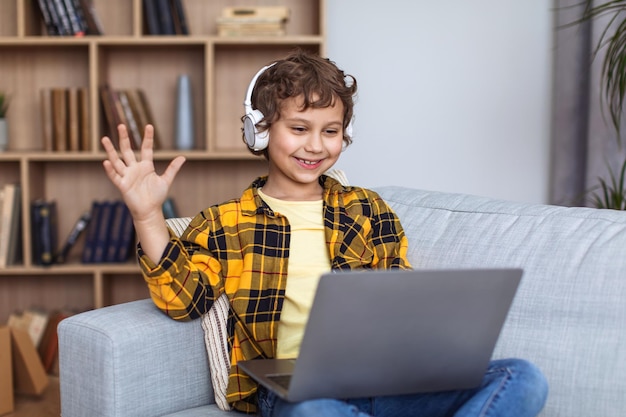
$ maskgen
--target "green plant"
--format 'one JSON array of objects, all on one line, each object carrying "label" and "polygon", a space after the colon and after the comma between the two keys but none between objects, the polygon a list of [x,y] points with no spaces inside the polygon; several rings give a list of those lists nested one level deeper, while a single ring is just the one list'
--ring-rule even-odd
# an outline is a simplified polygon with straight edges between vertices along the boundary
[{"label": "green plant", "polygon": [[6,93],[2,92],[0,92],[0,118],[4,118],[8,109],[10,102],[10,98]]},{"label": "green plant", "polygon": [[[626,98],[626,0],[612,0],[599,3],[595,0],[584,0],[585,8],[582,18],[575,23],[583,22],[606,17],[606,22],[600,33],[598,43],[593,47],[592,54],[594,60],[601,50],[605,51],[601,68],[601,77],[600,81],[602,93],[601,109],[603,113],[608,109],[610,120],[617,133],[616,140],[621,148],[622,119],[624,115],[624,102]],[[599,185],[588,192],[591,202],[598,208],[603,208],[619,210],[626,210],[626,192],[624,188],[626,181],[626,159],[622,165],[618,176],[608,163],[609,173],[609,181],[602,178],[598,178]]]},{"label": "green plant", "polygon": [[599,191],[593,191],[591,195],[591,200],[595,207],[619,210],[626,210],[626,194],[625,190],[626,176],[626,161],[625,159],[618,176],[615,173],[609,166],[609,172],[610,182],[608,183],[603,178],[599,178],[600,185],[596,187]]}]

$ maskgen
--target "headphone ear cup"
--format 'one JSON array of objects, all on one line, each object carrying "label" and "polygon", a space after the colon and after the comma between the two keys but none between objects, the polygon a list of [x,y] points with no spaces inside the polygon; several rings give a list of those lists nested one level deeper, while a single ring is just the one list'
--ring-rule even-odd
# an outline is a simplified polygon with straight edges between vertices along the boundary
[{"label": "headphone ear cup", "polygon": [[345,130],[344,134],[350,138],[352,138],[353,134],[353,120],[350,120],[350,121]]},{"label": "headphone ear cup", "polygon": [[243,123],[244,123],[244,135],[247,146],[251,149],[257,151],[263,150],[268,146],[269,136],[269,130],[259,132],[256,125],[265,117],[260,110],[255,109],[245,115]]}]

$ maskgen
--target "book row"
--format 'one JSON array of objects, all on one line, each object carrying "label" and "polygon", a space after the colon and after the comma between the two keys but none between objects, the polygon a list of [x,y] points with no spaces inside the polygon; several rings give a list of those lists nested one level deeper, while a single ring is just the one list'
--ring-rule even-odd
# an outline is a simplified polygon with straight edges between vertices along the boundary
[{"label": "book row", "polygon": [[[104,35],[104,28],[95,8],[92,0],[36,0],[37,5],[47,36],[71,36]],[[143,0],[144,18],[147,35],[188,35],[189,31],[183,0]]]},{"label": "book row", "polygon": [[190,33],[187,22],[186,13],[182,0],[143,0],[144,18],[146,29],[146,33],[152,35],[189,35]]},{"label": "book row", "polygon": [[40,101],[44,147],[45,151],[90,151],[89,98],[87,88],[45,88],[40,90]]},{"label": "book row", "polygon": [[117,126],[124,123],[127,127],[133,149],[140,149],[143,136],[143,129],[148,124],[154,125],[154,144],[153,146],[155,150],[161,149],[161,144],[159,132],[151,107],[143,90],[138,88],[132,89],[115,89],[106,83],[99,87],[100,100],[104,111],[106,123],[106,133],[119,150],[119,139],[117,131]]},{"label": "book row", "polygon": [[103,35],[103,30],[102,25],[94,7],[92,0],[37,0],[37,5],[48,36],[72,36],[95,35]]},{"label": "book row", "polygon": [[[124,263],[135,254],[135,232],[132,217],[123,200],[113,200],[93,201],[90,209],[84,212],[76,221],[62,246],[58,246],[58,208],[55,200],[37,199],[30,203],[32,255],[34,265],[47,266],[66,263],[72,258],[85,264],[98,263]],[[0,190],[0,268],[19,264],[22,260],[22,242],[21,225],[22,221],[21,200],[21,187],[17,184],[5,184]],[[176,206],[172,198],[167,198],[162,207],[165,218],[178,217]],[[79,247],[82,242],[82,252],[77,253]]]},{"label": "book row", "polygon": [[48,266],[54,264],[65,263],[71,256],[72,249],[78,245],[79,240],[83,242],[82,252],[79,256],[82,263],[115,263],[126,262],[134,252],[134,229],[131,215],[126,206],[121,200],[103,201],[93,201],[90,210],[81,215],[70,232],[62,246],[58,250],[57,201],[36,200],[31,205],[31,215],[33,251],[33,262],[38,265]]},{"label": "book row", "polygon": [[49,311],[41,308],[29,308],[22,311],[13,312],[9,317],[7,322],[7,326],[13,329],[18,329],[27,334],[37,352],[42,365],[46,373],[56,375],[58,375],[58,342],[57,325],[64,319],[74,314],[78,313],[78,311],[61,310],[53,310]]}]

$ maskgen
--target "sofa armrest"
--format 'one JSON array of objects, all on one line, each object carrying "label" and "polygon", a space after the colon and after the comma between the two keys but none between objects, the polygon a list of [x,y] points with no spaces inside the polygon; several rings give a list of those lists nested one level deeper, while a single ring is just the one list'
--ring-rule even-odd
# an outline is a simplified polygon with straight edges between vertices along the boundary
[{"label": "sofa armrest", "polygon": [[147,299],[103,308],[74,315],[62,321],[58,326],[61,404],[61,414],[65,417],[105,417],[151,417],[214,403],[203,333],[200,321],[176,322],[157,309],[151,300]]}]

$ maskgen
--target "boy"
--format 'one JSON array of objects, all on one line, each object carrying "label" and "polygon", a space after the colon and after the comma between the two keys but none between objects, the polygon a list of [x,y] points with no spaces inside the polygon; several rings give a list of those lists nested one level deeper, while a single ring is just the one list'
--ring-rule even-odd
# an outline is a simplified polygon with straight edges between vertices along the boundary
[{"label": "boy", "polygon": [[125,126],[119,126],[121,160],[108,137],[101,140],[109,158],[103,164],[107,175],[120,191],[132,214],[140,245],[138,251],[141,268],[155,304],[173,319],[193,320],[207,312],[218,297],[225,293],[230,301],[228,331],[231,362],[227,399],[235,410],[266,416],[360,416],[440,415],[483,415],[487,411],[493,415],[535,416],[545,402],[546,384],[540,372],[529,363],[518,360],[496,361],[490,367],[481,388],[469,391],[349,400],[324,399],[293,403],[282,401],[238,370],[237,361],[250,359],[297,356],[300,342],[319,276],[332,269],[387,268],[411,268],[406,256],[408,242],[398,218],[375,192],[356,187],[345,187],[323,174],[334,165],[345,146],[349,145],[356,80],[336,67],[333,62],[303,51],[298,51],[261,70],[252,80],[245,101],[244,140],[255,154],[264,154],[268,162],[268,176],[256,179],[240,198],[204,210],[194,218],[180,239],[170,236],[160,208],[176,174],[184,162],[183,156],[175,158],[162,175],[155,174],[152,158],[153,129],[147,125],[139,161],[131,150]]}]

